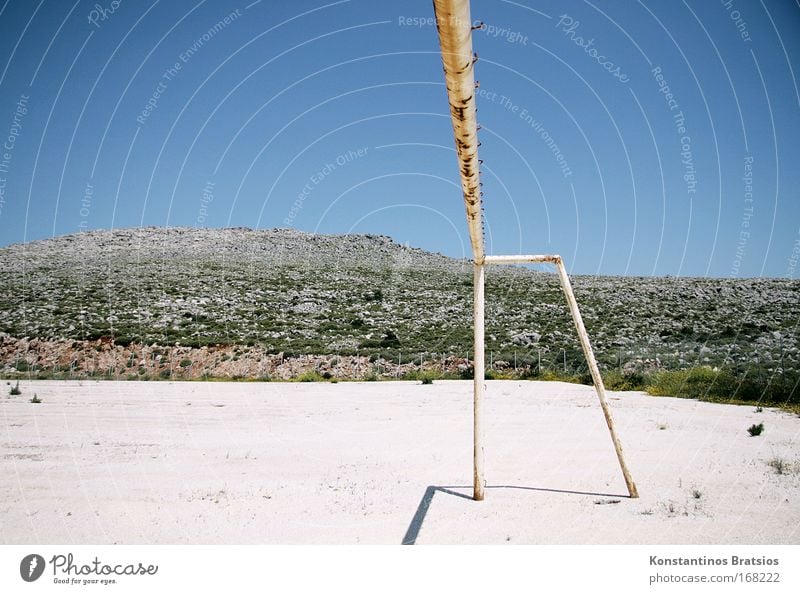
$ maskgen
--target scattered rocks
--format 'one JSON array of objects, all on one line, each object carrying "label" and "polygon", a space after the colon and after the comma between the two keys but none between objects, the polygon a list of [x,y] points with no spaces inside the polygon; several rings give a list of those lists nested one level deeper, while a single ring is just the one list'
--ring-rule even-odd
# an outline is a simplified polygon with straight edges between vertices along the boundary
[{"label": "scattered rocks", "polygon": [[[434,353],[465,357],[472,349],[472,273],[470,263],[399,244],[382,235],[316,235],[293,230],[142,228],[90,232],[0,248],[0,333],[4,333],[0,363],[3,373],[26,372],[33,367],[130,376],[156,374],[160,377],[204,373],[249,377],[283,373],[274,360],[282,350],[291,369],[308,369],[309,357],[350,357],[350,371],[361,372],[361,360],[384,358],[388,369],[400,354],[400,366],[432,358]],[[800,308],[800,281],[777,279],[707,279],[574,276],[572,282],[600,365],[636,371],[697,365],[792,369],[800,366],[796,313]],[[519,267],[493,267],[487,277],[487,360],[560,368],[565,364],[579,373],[584,362],[556,276]]]}]

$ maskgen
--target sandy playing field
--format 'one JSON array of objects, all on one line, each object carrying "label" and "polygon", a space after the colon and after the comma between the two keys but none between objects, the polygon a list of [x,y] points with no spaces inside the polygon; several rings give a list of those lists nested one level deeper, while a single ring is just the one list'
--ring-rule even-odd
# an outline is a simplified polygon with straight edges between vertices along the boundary
[{"label": "sandy playing field", "polygon": [[[0,540],[3,544],[108,543],[433,543],[800,544],[800,417],[779,411],[648,396],[634,392],[610,393],[612,410],[641,499],[629,499],[593,387],[558,383],[489,381],[485,406],[487,496],[484,502],[471,501],[472,425],[471,383],[464,381],[355,383],[43,382],[21,382],[22,396],[10,396],[4,381],[0,407]],[[766,430],[760,437],[750,437],[746,428],[763,421]],[[775,459],[788,464],[779,475]],[[35,392],[43,403],[28,402]]]}]

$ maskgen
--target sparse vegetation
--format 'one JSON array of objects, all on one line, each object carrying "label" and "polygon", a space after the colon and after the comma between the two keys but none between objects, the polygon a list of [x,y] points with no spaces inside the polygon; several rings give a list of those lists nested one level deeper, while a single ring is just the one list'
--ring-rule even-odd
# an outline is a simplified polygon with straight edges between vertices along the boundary
[{"label": "sparse vegetation", "polygon": [[610,370],[602,374],[604,384],[606,389],[616,391],[637,391],[646,388],[646,379],[644,375],[640,373],[625,373],[615,370]]},{"label": "sparse vegetation", "polygon": [[[375,362],[377,379],[392,379],[436,368],[442,376],[471,378],[471,268],[467,262],[399,245],[386,237],[370,235],[325,236],[288,230],[142,228],[92,232],[0,248],[0,269],[10,281],[0,285],[0,373],[10,378],[82,378],[196,379],[206,374],[223,379],[239,374],[251,380],[265,369],[251,364],[253,358],[282,353],[286,359],[307,355],[352,357],[358,353]],[[742,402],[800,410],[800,342],[794,313],[800,305],[800,281],[784,279],[716,279],[574,276],[574,287],[608,390],[646,390],[650,393],[728,403]],[[591,383],[556,276],[517,267],[496,267],[487,274],[487,378],[523,378]],[[69,358],[48,358],[39,353],[46,336],[73,344]],[[52,263],[81,242],[81,274],[69,267],[53,268]],[[336,369],[339,378],[361,378],[364,364]],[[13,272],[24,258],[27,282],[18,283]],[[113,364],[97,363],[115,349],[120,351]],[[214,346],[236,344],[240,349],[214,352]],[[156,257],[148,249],[153,244],[161,246]],[[188,350],[208,347],[210,355]],[[616,307],[622,294],[626,307]]]},{"label": "sparse vegetation", "polygon": [[[784,408],[795,409],[800,406],[800,391],[797,386],[800,375],[796,372],[786,372],[777,377],[755,374],[737,376],[729,370],[713,369],[709,367],[696,367],[688,369],[657,372],[645,381],[646,391],[652,395],[693,398],[705,401],[738,404],[757,402],[763,402]],[[764,410],[759,406],[756,413]]]},{"label": "sparse vegetation", "polygon": [[33,394],[35,395],[30,399],[30,403],[36,404],[41,403],[42,403],[42,401],[38,396],[37,394]]},{"label": "sparse vegetation", "polygon": [[296,381],[303,382],[321,382],[326,380],[323,377],[319,372],[313,370],[311,371],[307,371],[297,376]]},{"label": "sparse vegetation", "polygon": [[752,436],[758,436],[762,434],[764,430],[764,426],[763,422],[758,424],[754,424],[749,427],[747,431]]},{"label": "sparse vegetation", "polygon": [[22,393],[20,388],[19,387],[19,381],[17,380],[16,384],[10,388],[10,395],[14,396],[17,395],[21,395]]},{"label": "sparse vegetation", "polygon": [[776,474],[781,475],[789,474],[792,469],[792,465],[788,461],[781,457],[775,456],[767,462],[767,465],[775,470]]}]

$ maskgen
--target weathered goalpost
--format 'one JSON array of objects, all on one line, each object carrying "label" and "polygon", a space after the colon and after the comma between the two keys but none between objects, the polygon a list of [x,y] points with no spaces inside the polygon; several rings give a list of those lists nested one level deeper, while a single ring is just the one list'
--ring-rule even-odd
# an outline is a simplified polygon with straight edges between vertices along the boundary
[{"label": "weathered goalpost", "polygon": [[486,266],[492,264],[548,263],[556,265],[562,289],[571,313],[611,437],[630,497],[638,497],[637,489],[625,462],[622,449],[607,400],[603,383],[562,258],[557,255],[524,255],[498,256],[486,255],[484,249],[479,169],[474,68],[475,58],[472,49],[472,25],[469,0],[433,0],[461,179],[473,257],[474,360],[473,489],[473,500],[483,500],[485,483],[482,417],[482,406],[485,387],[484,330],[484,283]]}]

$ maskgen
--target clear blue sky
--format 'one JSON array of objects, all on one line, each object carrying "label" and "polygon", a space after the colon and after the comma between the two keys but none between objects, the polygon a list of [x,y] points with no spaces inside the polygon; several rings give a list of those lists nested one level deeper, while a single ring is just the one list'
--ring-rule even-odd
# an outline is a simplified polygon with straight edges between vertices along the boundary
[{"label": "clear blue sky", "polygon": [[[0,246],[91,229],[141,226],[286,227],[329,233],[381,233],[412,245],[458,257],[467,256],[469,248],[438,45],[431,1],[299,1],[295,2],[0,0],[0,197]],[[520,1],[482,0],[472,2],[472,16],[486,25],[474,33],[479,94],[488,253],[562,253],[573,273],[739,277],[800,276],[800,5],[795,1]]]}]

